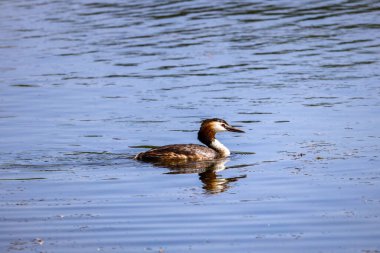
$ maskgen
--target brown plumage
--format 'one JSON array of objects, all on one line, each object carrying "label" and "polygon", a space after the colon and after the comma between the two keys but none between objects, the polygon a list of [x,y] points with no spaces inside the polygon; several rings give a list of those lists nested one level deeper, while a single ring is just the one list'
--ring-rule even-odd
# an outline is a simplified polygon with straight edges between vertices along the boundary
[{"label": "brown plumage", "polygon": [[202,145],[192,144],[176,144],[172,145],[168,145],[157,148],[152,149],[143,153],[139,153],[136,157],[136,159],[141,160],[153,161],[168,160],[188,160],[192,161],[199,160],[212,160],[218,158],[218,153],[212,149]]},{"label": "brown plumage", "polygon": [[180,144],[168,145],[157,148],[154,148],[148,151],[137,154],[135,159],[147,161],[170,161],[174,160],[189,161],[201,161],[218,159],[229,156],[230,153],[228,149],[215,138],[216,133],[224,131],[241,132],[244,131],[231,127],[226,121],[216,118],[212,119],[203,120],[198,134],[198,139],[204,144],[208,146],[193,144]]}]

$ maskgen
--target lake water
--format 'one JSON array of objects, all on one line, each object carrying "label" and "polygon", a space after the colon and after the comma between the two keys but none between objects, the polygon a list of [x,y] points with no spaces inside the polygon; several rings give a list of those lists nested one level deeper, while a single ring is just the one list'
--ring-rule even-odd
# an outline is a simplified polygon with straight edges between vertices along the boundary
[{"label": "lake water", "polygon": [[[334,252],[379,253],[380,248],[380,4],[376,1],[122,1],[73,0],[0,1],[0,252],[7,252]],[[201,119],[221,117],[247,133],[221,133],[217,138],[232,150],[231,158],[214,166],[203,165],[188,169],[158,166],[133,160],[133,156],[151,146],[179,143],[197,143],[196,135]]]}]

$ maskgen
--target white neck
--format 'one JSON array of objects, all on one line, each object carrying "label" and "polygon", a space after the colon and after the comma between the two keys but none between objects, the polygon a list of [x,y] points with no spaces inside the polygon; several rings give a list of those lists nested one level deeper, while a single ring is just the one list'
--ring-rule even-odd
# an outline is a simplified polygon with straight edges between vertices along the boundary
[{"label": "white neck", "polygon": [[214,139],[209,146],[210,147],[219,153],[221,157],[228,157],[230,154],[230,150],[226,147],[220,142],[216,139]]}]

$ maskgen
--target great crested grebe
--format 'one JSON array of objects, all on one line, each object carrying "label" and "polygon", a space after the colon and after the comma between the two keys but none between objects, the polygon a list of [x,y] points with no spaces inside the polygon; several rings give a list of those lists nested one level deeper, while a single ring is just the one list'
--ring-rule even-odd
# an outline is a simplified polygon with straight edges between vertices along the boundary
[{"label": "great crested grebe", "polygon": [[207,119],[202,121],[200,129],[198,132],[198,140],[207,146],[192,144],[180,144],[168,145],[152,149],[148,151],[140,153],[135,156],[135,159],[146,161],[171,161],[175,160],[190,161],[199,161],[212,160],[227,157],[230,155],[230,150],[215,138],[216,133],[225,131],[245,133],[242,130],[235,128],[230,125],[223,119],[214,118],[212,119]]}]

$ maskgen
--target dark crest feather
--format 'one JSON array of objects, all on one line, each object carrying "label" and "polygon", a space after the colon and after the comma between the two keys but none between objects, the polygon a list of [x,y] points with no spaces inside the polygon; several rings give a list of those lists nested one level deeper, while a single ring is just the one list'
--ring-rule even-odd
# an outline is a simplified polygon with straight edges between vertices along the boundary
[{"label": "dark crest feather", "polygon": [[228,124],[225,120],[218,118],[213,118],[211,119],[206,119],[201,122],[202,127],[205,123],[206,124],[212,122],[218,122],[223,123],[228,125]]}]

